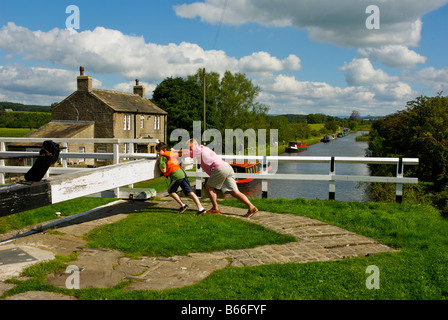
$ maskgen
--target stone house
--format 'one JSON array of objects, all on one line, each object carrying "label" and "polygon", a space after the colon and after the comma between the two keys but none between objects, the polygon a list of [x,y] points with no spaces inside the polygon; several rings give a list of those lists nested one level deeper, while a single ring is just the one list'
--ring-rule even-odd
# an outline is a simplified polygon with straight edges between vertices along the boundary
[{"label": "stone house", "polygon": [[[52,121],[26,137],[59,138],[107,138],[130,139],[158,139],[166,142],[167,130],[167,112],[158,107],[145,97],[145,87],[139,84],[137,79],[132,93],[128,93],[92,88],[92,77],[84,74],[84,68],[80,66],[80,74],[77,78],[77,90],[52,108]],[[111,144],[88,144],[72,143],[68,145],[68,152],[84,152],[109,153],[113,152]],[[138,144],[134,146],[134,152],[145,153],[155,153],[155,144]],[[70,159],[72,164],[98,165],[104,164],[104,161],[92,159]],[[120,153],[127,153],[132,149],[127,142],[119,145]],[[8,150],[23,150],[24,144],[11,144]],[[28,150],[34,146],[27,146]]]}]

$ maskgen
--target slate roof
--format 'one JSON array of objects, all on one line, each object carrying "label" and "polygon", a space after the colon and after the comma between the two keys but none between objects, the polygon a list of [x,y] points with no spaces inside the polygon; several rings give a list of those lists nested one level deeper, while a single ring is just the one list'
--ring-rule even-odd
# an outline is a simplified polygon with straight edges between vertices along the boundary
[{"label": "slate roof", "polygon": [[[94,122],[74,121],[65,121],[59,120],[55,121],[53,120],[36,130],[30,133],[25,136],[26,138],[44,138],[49,137],[54,138],[70,138],[82,131],[94,125]],[[41,147],[42,143],[36,143],[25,142],[21,143],[12,143],[8,146],[20,147],[18,146],[24,146],[29,147],[33,146],[37,147]],[[42,142],[45,140],[43,139]]]},{"label": "slate roof", "polygon": [[102,101],[110,107],[115,111],[120,112],[136,112],[144,114],[158,114],[165,115],[168,113],[151,102],[151,101],[136,94],[126,93],[116,91],[97,89],[93,89],[90,93]]}]

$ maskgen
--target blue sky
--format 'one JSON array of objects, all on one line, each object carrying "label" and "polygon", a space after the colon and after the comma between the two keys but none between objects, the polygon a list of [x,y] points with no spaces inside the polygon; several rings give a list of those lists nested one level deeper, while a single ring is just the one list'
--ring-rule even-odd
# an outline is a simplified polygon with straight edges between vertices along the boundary
[{"label": "blue sky", "polygon": [[[405,108],[406,102],[420,95],[433,95],[441,91],[448,92],[447,36],[448,32],[448,0],[384,0],[378,1],[356,0],[180,0],[150,1],[136,0],[132,2],[114,1],[29,1],[0,3],[0,100],[45,105],[60,101],[76,89],[76,79],[80,65],[85,66],[86,73],[94,78],[94,86],[98,88],[131,92],[136,77],[146,86],[148,99],[158,83],[169,77],[185,77],[202,67],[222,74],[226,70],[243,73],[262,89],[258,101],[269,105],[271,114],[294,113],[298,114],[321,113],[336,115],[348,115],[355,109],[362,115],[386,115]],[[73,4],[79,8],[80,28],[72,31],[66,28],[66,7]],[[377,5],[380,29],[368,29],[365,22],[372,15],[365,10],[370,5]]]}]

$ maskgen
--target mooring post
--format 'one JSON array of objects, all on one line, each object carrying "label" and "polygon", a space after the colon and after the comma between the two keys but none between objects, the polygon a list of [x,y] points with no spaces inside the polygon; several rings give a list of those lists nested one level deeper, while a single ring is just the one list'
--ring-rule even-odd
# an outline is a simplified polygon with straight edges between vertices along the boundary
[{"label": "mooring post", "polygon": [[[401,203],[402,203],[403,193],[403,184],[401,183],[396,183],[396,202]],[[400,157],[397,166],[397,178],[403,178],[403,173],[404,169],[403,158]]]},{"label": "mooring post", "polygon": [[202,169],[198,163],[196,163],[196,181],[195,185],[196,187],[195,191],[196,195],[200,198],[202,198],[202,177],[200,177],[200,173],[202,172]]},{"label": "mooring post", "polygon": [[330,162],[330,175],[331,179],[329,181],[329,200],[335,200],[335,180],[333,180],[333,175],[335,175],[335,160],[334,156],[332,156]]},{"label": "mooring post", "polygon": [[[263,179],[262,182],[262,198],[267,198],[268,196],[268,181],[265,179]],[[262,174],[267,174],[268,172],[268,168],[267,157],[265,156],[263,156],[262,163]]]},{"label": "mooring post", "polygon": [[[0,172],[0,184],[5,184],[5,174],[4,172]],[[0,152],[5,152],[6,150],[5,143],[6,142],[2,141],[0,143]],[[5,165],[5,160],[0,160],[0,167],[6,166]]]}]

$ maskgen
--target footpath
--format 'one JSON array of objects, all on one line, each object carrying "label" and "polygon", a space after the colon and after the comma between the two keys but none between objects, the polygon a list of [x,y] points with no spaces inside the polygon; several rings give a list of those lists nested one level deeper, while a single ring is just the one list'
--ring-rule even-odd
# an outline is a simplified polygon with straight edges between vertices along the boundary
[{"label": "footpath", "polygon": [[[238,267],[280,263],[304,263],[316,261],[326,261],[396,251],[374,240],[310,218],[288,214],[282,214],[260,211],[250,218],[242,217],[247,210],[238,208],[221,206],[221,213],[227,216],[252,222],[280,233],[294,236],[297,241],[281,245],[268,245],[247,249],[229,250],[207,253],[191,253],[185,256],[161,257],[142,257],[138,260],[125,257],[123,253],[115,250],[88,248],[82,236],[91,230],[105,224],[110,224],[125,218],[129,213],[153,207],[177,210],[179,205],[169,197],[158,201],[118,201],[76,216],[51,222],[36,229],[31,228],[6,235],[0,235],[0,288],[0,296],[15,285],[3,282],[11,278],[21,279],[20,274],[23,269],[33,264],[54,259],[55,255],[68,255],[74,252],[79,252],[77,260],[69,262],[80,270],[79,288],[105,288],[114,286],[126,279],[136,279],[126,290],[161,290],[181,287],[194,284],[208,277],[213,271],[227,267]],[[7,298],[15,300],[42,300],[75,299],[67,296],[46,292],[31,291]],[[48,284],[65,288],[67,279],[72,273],[62,270],[57,273],[49,274],[47,278]],[[56,232],[45,232],[46,227],[56,228]],[[192,209],[194,204],[186,201]]]}]

